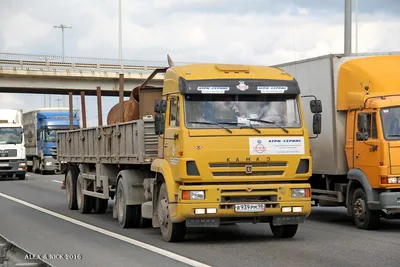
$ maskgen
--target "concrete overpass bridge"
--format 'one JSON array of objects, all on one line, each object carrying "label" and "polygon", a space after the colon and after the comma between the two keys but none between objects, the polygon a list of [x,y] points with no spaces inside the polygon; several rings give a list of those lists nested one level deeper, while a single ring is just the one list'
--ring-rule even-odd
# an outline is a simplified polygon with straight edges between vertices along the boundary
[{"label": "concrete overpass bridge", "polygon": [[[119,93],[119,73],[124,73],[124,86],[125,96],[129,96],[131,90],[145,81],[154,70],[158,68],[163,68],[168,66],[167,58],[165,61],[154,61],[124,60],[100,58],[68,57],[41,55],[35,55],[4,53],[0,53],[0,92],[13,93],[46,94],[55,94],[66,95],[73,91],[74,95],[84,91],[86,95],[96,95],[96,88],[101,86],[101,94],[104,96],[117,96]],[[159,86],[162,84],[163,74],[161,73],[156,75],[148,85]],[[176,62],[176,65],[185,64]]]}]

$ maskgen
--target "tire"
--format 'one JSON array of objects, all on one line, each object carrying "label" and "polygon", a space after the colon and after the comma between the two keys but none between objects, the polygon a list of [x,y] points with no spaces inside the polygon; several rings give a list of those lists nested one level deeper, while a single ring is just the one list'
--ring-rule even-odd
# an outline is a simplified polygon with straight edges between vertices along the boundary
[{"label": "tire", "polygon": [[275,237],[280,238],[290,238],[294,237],[297,232],[298,228],[298,224],[292,225],[285,225],[275,226],[271,221],[270,223],[270,227],[272,232]]},{"label": "tire", "polygon": [[79,174],[77,180],[76,186],[77,200],[77,205],[80,212],[80,213],[85,214],[86,214],[90,213],[93,207],[93,197],[86,195],[83,194],[83,178],[81,174]]},{"label": "tire", "polygon": [[122,180],[122,178],[118,181],[116,197],[117,203],[116,202],[117,208],[117,214],[118,222],[121,228],[148,228],[151,224],[151,220],[146,219],[141,216],[141,205],[126,205],[124,190],[125,190]]},{"label": "tire", "polygon": [[15,176],[20,180],[25,180],[26,176],[26,174],[23,174]]},{"label": "tire", "polygon": [[66,176],[65,181],[66,196],[69,210],[76,210],[78,209],[77,198],[77,191],[76,186],[77,188],[76,182],[77,184],[77,178],[79,174],[79,171],[75,168],[70,168]]},{"label": "tire", "polygon": [[94,213],[99,214],[104,214],[106,211],[108,207],[108,199],[95,198],[93,207]]},{"label": "tire", "polygon": [[20,180],[25,180],[26,178],[26,174],[21,174],[23,175],[16,175],[16,177]]},{"label": "tire", "polygon": [[157,207],[158,217],[161,233],[164,240],[168,242],[179,242],[185,239],[186,232],[186,228],[185,221],[180,223],[173,223],[170,218],[168,208],[168,197],[166,185],[167,184],[163,183],[160,189],[159,196],[157,202]]},{"label": "tire", "polygon": [[375,230],[379,228],[380,224],[380,210],[372,210],[368,208],[366,194],[362,188],[359,188],[354,191],[351,206],[352,204],[352,215],[356,228],[366,230]]}]

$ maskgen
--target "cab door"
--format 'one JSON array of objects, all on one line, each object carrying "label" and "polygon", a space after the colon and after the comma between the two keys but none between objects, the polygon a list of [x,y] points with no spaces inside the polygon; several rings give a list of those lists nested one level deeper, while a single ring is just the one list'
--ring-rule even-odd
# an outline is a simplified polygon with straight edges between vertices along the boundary
[{"label": "cab door", "polygon": [[355,131],[354,142],[354,156],[353,160],[354,164],[354,168],[361,169],[367,177],[372,187],[378,187],[380,182],[379,172],[379,168],[381,160],[380,155],[381,148],[379,144],[379,136],[377,126],[377,111],[357,111],[355,123],[354,127]]},{"label": "cab door", "polygon": [[170,96],[168,102],[168,106],[165,126],[165,130],[164,151],[164,158],[169,162],[174,177],[178,177],[178,165],[180,156],[179,154],[182,150],[182,139],[180,127],[181,123],[181,99],[177,96]]}]

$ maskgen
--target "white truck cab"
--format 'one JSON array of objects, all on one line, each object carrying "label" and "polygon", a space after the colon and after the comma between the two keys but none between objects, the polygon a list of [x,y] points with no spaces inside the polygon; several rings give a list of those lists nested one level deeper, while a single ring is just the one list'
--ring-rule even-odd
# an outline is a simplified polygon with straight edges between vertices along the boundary
[{"label": "white truck cab", "polygon": [[0,177],[12,177],[15,175],[19,180],[24,180],[26,175],[26,158],[25,143],[23,131],[22,120],[22,110],[6,109],[0,109]]}]

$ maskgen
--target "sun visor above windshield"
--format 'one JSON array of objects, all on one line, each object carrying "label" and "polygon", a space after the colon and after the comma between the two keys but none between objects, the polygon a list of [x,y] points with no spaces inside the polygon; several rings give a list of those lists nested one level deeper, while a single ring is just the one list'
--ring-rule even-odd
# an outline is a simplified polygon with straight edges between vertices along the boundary
[{"label": "sun visor above windshield", "polygon": [[221,79],[199,80],[186,80],[180,76],[179,89],[182,94],[218,94],[241,95],[248,95],[285,94],[296,95],[300,94],[300,89],[297,82],[294,80],[282,80],[260,79]]}]

